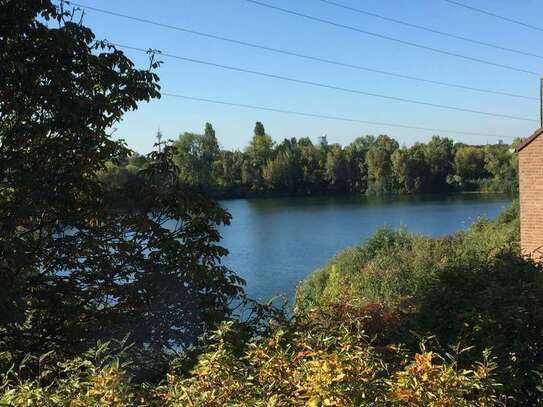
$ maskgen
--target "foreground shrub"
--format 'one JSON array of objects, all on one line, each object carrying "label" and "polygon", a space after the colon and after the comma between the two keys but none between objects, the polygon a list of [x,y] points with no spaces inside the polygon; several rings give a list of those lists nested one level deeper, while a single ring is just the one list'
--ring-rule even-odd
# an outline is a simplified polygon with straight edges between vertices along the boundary
[{"label": "foreground shrub", "polygon": [[[39,376],[24,380],[24,364],[2,376],[0,405],[53,407],[68,406],[80,407],[111,406],[351,406],[480,406],[501,405],[502,401],[495,377],[495,363],[486,355],[470,369],[461,369],[453,357],[434,354],[423,346],[419,352],[410,357],[400,346],[375,347],[364,333],[364,327],[373,317],[362,317],[363,309],[357,309],[335,324],[323,320],[323,315],[310,314],[298,319],[296,323],[276,329],[272,335],[252,341],[241,350],[236,343],[237,327],[228,322],[215,333],[209,352],[201,356],[197,365],[188,375],[173,369],[164,382],[157,386],[135,384],[131,382],[122,355],[103,356],[106,347],[67,362],[56,362],[51,353],[30,362],[39,364]],[[355,314],[362,318],[352,318]]]},{"label": "foreground shrub", "polygon": [[494,363],[488,360],[475,364],[472,369],[460,369],[454,360],[447,360],[424,349],[412,358],[405,356],[401,350],[391,347],[385,350],[393,356],[387,357],[371,345],[361,329],[355,334],[350,333],[351,329],[342,323],[336,326],[334,331],[306,330],[307,319],[292,331],[280,331],[273,337],[252,343],[241,358],[236,358],[223,338],[223,330],[216,337],[217,342],[213,350],[202,358],[189,379],[170,375],[167,385],[161,387],[161,395],[169,404],[203,406],[375,406],[491,406],[503,404],[497,390],[499,386],[494,379]]},{"label": "foreground shrub", "polygon": [[420,337],[432,336],[435,348],[444,354],[453,346],[473,347],[475,352],[460,354],[456,360],[461,368],[467,368],[475,363],[474,355],[479,355],[486,349],[492,349],[497,367],[496,373],[512,405],[542,405],[540,373],[543,362],[543,267],[521,256],[518,244],[518,204],[503,212],[495,221],[479,220],[467,231],[437,240],[400,231],[382,230],[364,244],[348,249],[340,254],[326,267],[317,271],[298,288],[296,308],[300,314],[316,309],[325,309],[330,306],[345,308],[345,304],[359,303],[363,307],[380,307],[396,318],[394,329],[387,329],[386,321],[379,321],[380,331],[376,332],[381,344],[402,343],[413,353],[418,349]]},{"label": "foreground shrub", "polygon": [[[151,400],[151,395],[145,392],[143,386],[133,386],[127,371],[127,366],[121,362],[121,355],[112,355],[108,350],[107,345],[102,345],[96,350],[88,352],[80,357],[60,362],[56,360],[56,355],[52,353],[45,354],[39,358],[28,357],[17,369],[13,368],[2,376],[2,381],[0,399],[0,405],[19,406],[59,407],[63,406],[84,407],[90,406],[101,407],[141,406],[148,405]],[[38,373],[35,377],[25,379],[27,367],[33,370],[37,366]]]},{"label": "foreground shrub", "polygon": [[412,318],[410,328],[423,333],[432,332],[444,346],[454,343],[468,344],[479,349],[491,348],[496,356],[499,367],[499,375],[506,388],[508,394],[524,404],[528,403],[537,404],[543,402],[538,389],[538,377],[533,373],[543,365],[543,273],[541,267],[523,259],[511,252],[505,251],[486,261],[463,261],[451,262],[417,299],[418,311]]},{"label": "foreground shrub", "polygon": [[[250,344],[242,357],[236,357],[228,343],[224,341],[224,331],[219,331],[216,337],[217,342],[210,353],[203,357],[188,379],[171,375],[163,394],[168,402],[210,406],[237,405],[272,405],[276,406],[297,405],[320,405],[324,402],[328,405],[359,405],[377,399],[385,390],[384,376],[387,368],[362,336],[352,337],[344,329],[328,335],[319,332],[279,331],[273,336]],[[224,330],[230,329],[225,325]]]},{"label": "foreground shrub", "polygon": [[[543,405],[543,267],[521,257],[515,240],[518,236],[517,214],[514,207],[494,221],[480,220],[468,231],[437,240],[400,231],[382,230],[364,245],[349,249],[339,255],[326,267],[312,275],[298,290],[297,308],[292,320],[265,326],[248,336],[245,324],[225,323],[215,332],[206,351],[192,364],[181,359],[174,362],[168,376],[158,384],[138,384],[132,380],[131,370],[122,354],[104,357],[105,352],[89,353],[69,361],[55,360],[55,353],[32,359],[3,375],[0,404],[34,406],[349,406],[458,406]],[[0,361],[10,361],[10,356],[0,355]]]},{"label": "foreground shrub", "polygon": [[454,359],[448,361],[423,349],[423,353],[416,354],[413,361],[407,364],[404,369],[396,373],[393,380],[388,382],[392,389],[392,405],[417,406],[490,406],[505,405],[505,398],[499,395],[496,391],[499,386],[492,378],[492,374],[496,367],[495,363],[489,361],[486,352],[484,362],[475,364],[473,370],[460,369]]}]

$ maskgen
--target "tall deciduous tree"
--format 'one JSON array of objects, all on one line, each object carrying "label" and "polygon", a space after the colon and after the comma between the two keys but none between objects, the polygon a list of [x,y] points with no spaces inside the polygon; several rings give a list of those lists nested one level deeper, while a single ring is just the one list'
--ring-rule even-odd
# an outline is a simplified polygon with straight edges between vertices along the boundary
[{"label": "tall deciduous tree", "polygon": [[409,148],[404,148],[396,150],[391,157],[394,175],[399,192],[409,194],[423,192],[427,189],[428,168],[424,152],[424,145],[418,143]]},{"label": "tall deciduous tree", "polygon": [[350,191],[352,192],[365,193],[367,189],[368,185],[367,153],[375,141],[373,136],[357,137],[354,141],[345,148],[345,153],[347,157],[349,168]]},{"label": "tall deciduous tree", "polygon": [[[510,150],[510,146],[502,145],[495,146],[487,146],[485,150],[485,170],[492,176],[490,190],[501,191],[514,192],[518,190],[518,155]],[[513,145],[517,144],[521,141],[517,140]]]},{"label": "tall deciduous tree", "polygon": [[266,135],[265,128],[262,122],[257,121],[255,124],[254,132],[254,136],[259,137],[263,137]]},{"label": "tall deciduous tree", "polygon": [[453,166],[454,156],[453,141],[445,137],[434,136],[425,146],[425,155],[428,166],[429,174],[429,187],[431,191],[438,192],[448,189],[447,181],[446,183],[447,177],[453,173]]},{"label": "tall deciduous tree", "polygon": [[391,193],[394,189],[394,185],[395,181],[393,175],[392,161],[391,159],[393,152],[399,148],[397,141],[385,135],[380,135],[375,141],[368,151],[367,156],[368,180],[368,192],[376,194]]},{"label": "tall deciduous tree", "polygon": [[469,146],[461,146],[456,151],[454,159],[454,167],[456,171],[456,174],[465,179],[483,178],[486,174],[485,165],[485,150],[479,147]]},{"label": "tall deciduous tree", "polygon": [[264,168],[263,175],[266,182],[272,189],[276,189],[282,191],[287,191],[294,195],[303,184],[303,175],[301,165],[301,153],[296,138],[286,139],[277,146],[273,159],[268,160]]},{"label": "tall deciduous tree", "polygon": [[175,144],[176,152],[175,162],[180,167],[180,177],[184,183],[202,190],[215,186],[218,182],[220,151],[215,131],[210,123],[206,123],[205,127],[204,134],[187,133],[181,134]]},{"label": "tall deciduous tree", "polygon": [[71,20],[72,15],[59,9],[48,0],[0,0],[0,200],[0,347],[16,357],[27,352],[57,351],[61,354],[79,353],[101,339],[121,338],[130,333],[134,354],[150,356],[155,363],[156,355],[168,347],[180,348],[194,342],[197,336],[229,315],[229,302],[240,295],[242,281],[219,263],[226,250],[218,245],[220,236],[216,226],[229,222],[230,216],[216,204],[202,197],[186,193],[178,183],[170,147],[147,157],[148,166],[141,174],[145,181],[124,191],[137,205],[124,211],[113,210],[98,176],[109,162],[117,163],[128,158],[130,152],[122,142],[114,141],[108,132],[128,110],[136,109],[137,103],[159,97],[158,76],[152,71],[159,65],[152,59],[150,69],[138,70],[122,52],[97,39],[89,28]]},{"label": "tall deciduous tree", "polygon": [[257,190],[263,189],[264,185],[263,171],[267,161],[273,158],[273,142],[271,137],[265,133],[265,128],[261,122],[257,122],[254,129],[254,135],[249,145],[246,150],[247,159],[244,170],[245,174],[245,182],[250,183]]},{"label": "tall deciduous tree", "polygon": [[348,169],[347,162],[345,158],[343,150],[339,144],[333,144],[328,146],[327,150],[324,175],[325,173],[325,179],[329,185],[329,190],[335,192],[343,192],[348,182],[347,178],[348,174]]}]

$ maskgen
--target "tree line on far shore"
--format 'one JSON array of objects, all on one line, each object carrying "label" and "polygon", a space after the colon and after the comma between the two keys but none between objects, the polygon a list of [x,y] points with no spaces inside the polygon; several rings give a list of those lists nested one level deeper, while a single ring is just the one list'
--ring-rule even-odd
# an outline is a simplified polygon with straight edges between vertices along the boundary
[{"label": "tree line on far shore", "polygon": [[[207,122],[203,134],[185,132],[172,144],[176,151],[174,161],[179,168],[180,179],[185,185],[218,198],[226,198],[271,195],[286,195],[365,194],[370,195],[393,194],[440,193],[469,191],[514,193],[518,190],[517,159],[512,150],[514,144],[470,145],[455,142],[447,137],[434,136],[426,143],[417,143],[409,147],[401,146],[398,141],[386,135],[358,137],[348,145],[329,144],[324,136],[315,144],[308,137],[298,138],[285,138],[280,144],[273,141],[261,122],[257,122],[249,145],[242,151],[221,149],[213,126]],[[117,164],[111,164],[102,176],[106,183],[115,188],[138,180],[138,172],[147,165],[146,159],[137,153]]]}]

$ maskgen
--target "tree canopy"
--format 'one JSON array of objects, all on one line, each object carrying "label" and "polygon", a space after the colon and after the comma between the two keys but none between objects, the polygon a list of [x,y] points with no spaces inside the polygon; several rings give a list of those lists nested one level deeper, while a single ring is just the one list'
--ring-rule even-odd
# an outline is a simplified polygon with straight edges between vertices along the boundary
[{"label": "tree canopy", "polygon": [[[0,351],[7,351],[15,361],[26,354],[54,350],[59,355],[78,355],[101,340],[122,339],[129,335],[135,363],[150,370],[160,364],[161,355],[168,350],[179,350],[195,344],[198,337],[231,315],[231,301],[241,299],[243,281],[220,263],[227,251],[219,245],[218,225],[229,224],[230,216],[218,204],[186,188],[181,182],[174,159],[184,152],[169,146],[144,158],[134,155],[123,142],[111,139],[112,128],[127,111],[136,109],[138,104],[160,96],[156,70],[159,65],[151,54],[148,69],[138,69],[123,53],[107,42],[97,40],[91,30],[78,21],[75,13],[56,6],[48,0],[4,1],[0,4],[0,190]],[[218,158],[219,151],[212,127],[207,126],[199,153],[206,162]],[[126,163],[125,177],[132,182],[107,183],[109,170]],[[112,197],[126,197],[134,205],[118,210]]]},{"label": "tree canopy", "polygon": [[[511,151],[511,145],[499,144],[479,146],[456,143],[447,137],[434,136],[426,143],[416,143],[410,147],[403,146],[396,140],[386,135],[359,137],[345,147],[335,143],[321,142],[315,145],[308,137],[300,138],[290,137],[276,143],[266,132],[262,123],[257,121],[252,139],[244,151],[221,149],[213,127],[207,122],[203,134],[183,133],[175,143],[177,150],[175,161],[181,170],[180,179],[184,184],[217,198],[246,197],[270,194],[284,195],[353,194],[381,195],[385,194],[447,193],[463,191],[514,192],[518,189],[516,156]],[[119,167],[113,166],[110,170],[119,176],[110,178],[109,182],[120,183],[130,174],[131,163],[125,160]],[[139,161],[140,168],[146,167],[145,161]]]}]

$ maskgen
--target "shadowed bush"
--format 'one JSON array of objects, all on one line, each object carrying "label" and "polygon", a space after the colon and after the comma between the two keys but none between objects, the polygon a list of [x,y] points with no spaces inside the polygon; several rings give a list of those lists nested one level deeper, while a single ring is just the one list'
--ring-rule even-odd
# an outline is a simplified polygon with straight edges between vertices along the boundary
[{"label": "shadowed bush", "polygon": [[299,288],[297,294],[298,313],[358,301],[361,305],[386,308],[388,313],[399,316],[398,323],[393,332],[386,332],[386,324],[380,324],[385,331],[380,334],[385,343],[402,343],[413,352],[417,349],[420,337],[432,336],[434,345],[443,352],[457,346],[474,348],[475,352],[463,353],[457,360],[462,367],[475,363],[473,356],[491,348],[496,358],[498,379],[503,385],[504,393],[511,397],[510,404],[537,405],[543,401],[538,385],[542,382],[539,373],[543,364],[543,267],[519,255],[518,202],[501,213],[495,221],[479,220],[467,231],[439,239],[409,234],[404,231],[381,230],[365,243],[342,252],[324,268],[316,271]]}]

